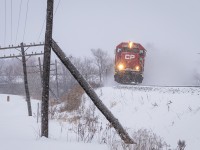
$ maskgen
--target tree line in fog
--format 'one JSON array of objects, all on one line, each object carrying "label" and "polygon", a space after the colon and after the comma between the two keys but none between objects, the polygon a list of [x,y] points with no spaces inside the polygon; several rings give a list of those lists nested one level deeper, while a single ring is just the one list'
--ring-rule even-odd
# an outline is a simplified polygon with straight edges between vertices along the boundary
[{"label": "tree line in fog", "polygon": [[[80,72],[83,76],[92,86],[97,87],[101,86],[106,80],[108,75],[113,74],[113,67],[114,63],[113,59],[109,56],[107,52],[101,49],[91,49],[91,57],[77,57],[69,56],[70,59]],[[1,65],[0,66],[0,92],[6,94],[12,94],[25,95],[24,88],[23,75],[23,71],[22,62],[18,59],[15,58],[11,59],[5,59],[0,61]],[[51,63],[50,87],[51,91],[50,93],[51,97],[56,97],[54,96],[60,97],[78,83],[76,81],[62,63],[57,59],[55,64],[55,60],[52,60]],[[42,86],[41,81],[41,73],[39,68],[39,64],[38,57],[32,57],[26,60],[28,76],[28,81],[30,93],[33,98],[41,99]],[[57,65],[57,74],[56,71],[56,63]],[[43,62],[43,60],[40,61]]]}]

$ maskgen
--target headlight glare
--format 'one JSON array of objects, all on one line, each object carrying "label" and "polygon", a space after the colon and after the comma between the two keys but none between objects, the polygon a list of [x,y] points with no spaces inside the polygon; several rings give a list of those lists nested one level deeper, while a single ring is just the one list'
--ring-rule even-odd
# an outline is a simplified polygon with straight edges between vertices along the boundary
[{"label": "headlight glare", "polygon": [[120,71],[124,69],[124,65],[123,64],[119,64],[117,68],[119,69],[117,70],[121,70]]},{"label": "headlight glare", "polygon": [[140,71],[140,66],[136,66],[135,69],[136,71]]}]

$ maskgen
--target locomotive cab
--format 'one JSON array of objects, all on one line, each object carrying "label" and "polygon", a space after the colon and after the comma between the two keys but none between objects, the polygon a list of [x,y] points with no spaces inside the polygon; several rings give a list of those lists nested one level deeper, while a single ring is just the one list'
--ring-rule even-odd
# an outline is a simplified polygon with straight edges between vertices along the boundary
[{"label": "locomotive cab", "polygon": [[134,82],[135,84],[142,83],[143,78],[144,64],[144,60],[146,53],[146,51],[143,46],[138,43],[129,42],[125,42],[120,44],[116,47],[115,54],[115,73],[114,77],[116,82],[121,83],[130,83]]}]

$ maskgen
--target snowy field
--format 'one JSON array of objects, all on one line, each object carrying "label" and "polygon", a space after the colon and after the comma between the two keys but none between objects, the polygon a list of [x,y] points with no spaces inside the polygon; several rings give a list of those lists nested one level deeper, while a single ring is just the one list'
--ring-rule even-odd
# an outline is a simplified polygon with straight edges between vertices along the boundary
[{"label": "snowy field", "polygon": [[[106,87],[96,90],[101,99],[111,111],[119,120],[123,126],[131,130],[148,129],[155,133],[164,139],[173,149],[177,147],[178,140],[185,140],[187,150],[199,150],[200,144],[200,92],[200,87],[162,87],[134,86],[121,85],[113,87]],[[102,119],[104,117],[101,115]]]},{"label": "snowy field", "polygon": [[63,150],[67,149],[72,150],[76,150],[80,149],[89,150],[104,150],[108,149],[106,145],[102,145],[93,143],[87,143],[75,142],[71,141],[69,137],[62,135],[60,123],[55,121],[50,121],[50,138],[48,139],[44,138],[40,138],[40,123],[37,123],[36,114],[37,110],[37,106],[38,100],[32,100],[33,117],[28,117],[27,106],[25,101],[23,97],[19,96],[10,95],[10,102],[7,102],[7,95],[0,94],[0,150],[56,150],[54,149]]},{"label": "snowy field", "polygon": [[[200,144],[200,88],[184,87],[164,87],[160,88],[156,87],[132,86],[119,85],[114,87],[104,87],[97,90],[96,91],[100,98],[103,102],[119,120],[121,124],[125,127],[130,135],[135,131],[141,129],[147,129],[155,133],[170,145],[170,149],[176,149],[178,140],[185,140],[186,144],[186,150],[199,150]],[[75,131],[69,129],[76,129],[77,126],[71,125],[65,120],[51,120],[49,132],[50,138],[48,139],[44,138],[40,138],[40,118],[37,124],[37,104],[40,102],[32,99],[33,117],[28,117],[27,106],[24,97],[18,96],[10,95],[10,101],[7,103],[7,95],[0,94],[0,150],[38,150],[46,149],[50,150],[59,149],[59,150],[66,149],[75,150],[79,149],[92,150],[105,150],[110,148],[106,145],[97,140],[100,139],[100,134],[90,143],[81,142],[80,137],[78,137]],[[85,95],[83,96],[85,108],[90,107],[93,105],[90,99]],[[103,124],[108,123],[96,108],[95,113],[99,118]],[[71,114],[61,113],[60,115],[68,117],[70,116],[77,115],[77,113],[73,112]],[[59,116],[58,112],[54,117]],[[78,114],[82,114],[81,110]]]}]

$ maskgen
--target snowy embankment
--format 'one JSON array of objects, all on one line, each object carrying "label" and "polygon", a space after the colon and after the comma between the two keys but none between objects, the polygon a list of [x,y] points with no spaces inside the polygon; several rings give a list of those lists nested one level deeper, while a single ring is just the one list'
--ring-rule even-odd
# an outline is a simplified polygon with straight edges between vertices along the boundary
[{"label": "snowy embankment", "polygon": [[7,102],[7,95],[0,94],[0,149],[3,150],[47,150],[45,149],[52,150],[58,149],[61,150],[67,149],[74,150],[83,149],[92,150],[96,149],[97,150],[106,150],[107,146],[94,143],[90,144],[72,141],[67,135],[66,132],[61,132],[62,126],[58,121],[50,121],[50,125],[49,129],[50,133],[50,138],[48,139],[44,138],[40,138],[40,121],[38,124],[36,116],[37,108],[37,103],[40,102],[36,100],[32,100],[33,117],[28,117],[27,106],[26,102],[24,98],[20,96],[10,95],[10,100],[11,101]]},{"label": "snowy embankment", "polygon": [[[177,147],[178,140],[185,140],[186,144],[185,150],[199,150],[200,144],[200,92],[200,88],[182,87],[161,87],[163,88],[153,87],[120,85],[113,87],[105,87],[95,90],[103,102],[119,120],[122,125],[126,128],[129,135],[135,138],[133,135],[134,131],[145,129],[163,138],[170,146],[169,148],[173,149]],[[49,139],[44,138],[40,138],[40,118],[37,124],[37,104],[40,102],[36,100],[32,100],[33,117],[28,117],[27,106],[24,97],[18,96],[10,95],[10,101],[7,103],[7,95],[0,94],[0,149],[5,150],[35,150],[46,149],[50,150],[59,149],[70,149],[105,150],[111,148],[123,149],[123,144],[102,114],[96,109],[94,109],[92,101],[85,95],[83,97],[83,102],[79,110],[70,113],[64,112],[61,113],[55,112],[52,117],[56,119],[50,121],[49,126]],[[56,105],[56,111],[63,105]],[[153,134],[149,134],[151,139]],[[104,143],[108,145],[107,147]]]},{"label": "snowy embankment", "polygon": [[[131,130],[147,129],[155,133],[164,139],[173,149],[177,147],[178,140],[185,140],[186,144],[186,150],[198,150],[200,146],[200,94],[200,88],[184,87],[160,87],[162,88],[155,87],[133,86],[121,85],[114,87],[106,87],[99,89],[96,91],[100,98],[103,102],[119,120],[124,127],[130,129],[129,134]],[[102,119],[104,118],[98,110],[98,113]],[[90,101],[87,96],[86,97],[86,101]]]}]

